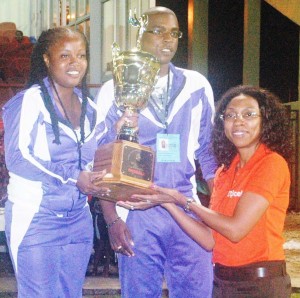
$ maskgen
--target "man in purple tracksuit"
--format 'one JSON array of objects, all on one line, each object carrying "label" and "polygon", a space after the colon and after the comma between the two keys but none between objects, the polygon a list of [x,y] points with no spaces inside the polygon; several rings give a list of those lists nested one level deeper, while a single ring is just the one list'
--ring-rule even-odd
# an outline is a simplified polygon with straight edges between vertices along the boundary
[{"label": "man in purple tracksuit", "polygon": [[[139,132],[139,143],[151,147],[156,153],[156,158],[154,174],[154,183],[160,186],[176,189],[188,197],[198,201],[196,190],[195,167],[195,159],[199,160],[203,175],[211,188],[216,166],[214,158],[210,149],[210,141],[214,107],[213,93],[210,85],[206,78],[197,72],[176,67],[170,62],[177,50],[178,40],[183,34],[179,31],[177,18],[171,10],[161,7],[155,7],[145,13],[148,17],[148,24],[141,40],[142,50],[153,54],[160,60],[161,66],[158,81],[152,94],[147,107],[140,113],[138,122]],[[135,210],[128,205],[129,212],[123,208],[116,208],[112,202],[101,201],[105,219],[109,227],[110,241],[113,249],[119,253],[119,268],[122,290],[122,297],[147,297],[152,298],[161,296],[163,279],[165,278],[169,292],[169,297],[206,297],[211,297],[213,273],[211,258],[211,252],[206,251],[186,235],[165,209],[156,206],[143,211]],[[110,141],[114,140],[116,133],[113,125],[122,114],[114,103],[113,81],[111,80],[102,87],[97,97],[97,103],[105,117],[110,133]],[[119,214],[123,214],[122,220],[118,220]]]}]

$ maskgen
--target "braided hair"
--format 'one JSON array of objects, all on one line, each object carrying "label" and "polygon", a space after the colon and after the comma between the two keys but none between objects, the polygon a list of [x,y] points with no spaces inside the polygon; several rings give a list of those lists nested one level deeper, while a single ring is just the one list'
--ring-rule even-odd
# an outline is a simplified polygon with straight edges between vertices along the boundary
[{"label": "braided hair", "polygon": [[[89,61],[89,49],[88,42],[84,34],[78,31],[74,31],[69,28],[60,27],[56,27],[42,32],[35,45],[31,57],[31,64],[29,78],[26,87],[29,88],[34,84],[38,84],[41,88],[41,95],[46,108],[49,111],[53,131],[55,138],[52,143],[61,144],[60,140],[58,122],[58,118],[52,101],[49,93],[44,83],[43,79],[48,76],[52,82],[51,76],[45,63],[43,55],[48,53],[49,48],[60,40],[64,38],[68,35],[80,34],[86,46],[86,55],[88,63]],[[82,100],[80,122],[80,131],[81,137],[80,141],[83,143],[85,138],[84,129],[84,121],[86,113],[87,107],[87,98],[89,95],[89,93],[86,80],[87,70],[81,82]]]}]

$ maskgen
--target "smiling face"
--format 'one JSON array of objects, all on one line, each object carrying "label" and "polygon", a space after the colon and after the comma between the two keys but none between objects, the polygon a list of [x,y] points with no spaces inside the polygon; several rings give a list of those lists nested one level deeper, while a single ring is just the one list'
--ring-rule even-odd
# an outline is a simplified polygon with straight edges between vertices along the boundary
[{"label": "smiling face", "polygon": [[178,38],[175,38],[170,35],[170,31],[179,30],[178,26],[178,22],[176,16],[172,14],[168,13],[157,13],[148,15],[148,23],[146,31],[151,31],[159,29],[165,32],[164,34],[160,35],[156,35],[152,33],[148,32],[144,33],[141,39],[141,46],[142,50],[150,53],[156,56],[159,60],[161,64],[161,73],[168,71],[168,64],[172,59],[177,51],[178,43]]},{"label": "smiling face", "polygon": [[[237,149],[239,153],[247,159],[252,156],[260,143],[261,129],[262,118],[260,116],[260,112],[258,102],[252,97],[245,95],[241,94],[233,98],[229,103],[226,108],[223,114],[237,114],[237,118],[236,116],[235,119],[230,119],[224,120],[224,131],[227,138],[234,144]],[[258,115],[258,117],[248,117],[246,120],[247,115],[252,115]],[[245,118],[244,118],[240,115],[245,115]]]},{"label": "smiling face", "polygon": [[55,85],[59,88],[73,88],[79,84],[86,73],[87,67],[86,46],[85,42],[82,37],[79,33],[74,32],[73,34],[69,34],[62,37],[52,45],[48,48],[48,53],[43,55],[45,64],[48,68],[49,73],[52,78]]}]

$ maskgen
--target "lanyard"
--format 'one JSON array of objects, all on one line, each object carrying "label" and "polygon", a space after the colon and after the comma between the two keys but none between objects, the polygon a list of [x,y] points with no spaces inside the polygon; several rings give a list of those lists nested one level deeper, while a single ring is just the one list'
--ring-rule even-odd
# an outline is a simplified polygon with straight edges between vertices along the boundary
[{"label": "lanyard", "polygon": [[168,124],[167,120],[169,112],[169,108],[171,104],[175,99],[170,100],[170,85],[171,87],[170,80],[170,70],[168,71],[167,84],[167,88],[165,94],[159,96],[160,102],[161,103],[159,103],[157,98],[154,98],[151,94],[151,101],[150,101],[154,109],[154,112],[156,116],[160,121],[163,125],[163,127],[166,134],[168,129]]},{"label": "lanyard", "polygon": [[78,158],[78,169],[81,170],[82,170],[81,159],[82,159],[82,155],[81,151],[82,143],[79,139],[75,130],[74,129],[72,124],[69,118],[66,110],[60,97],[56,88],[54,84],[52,84],[58,99],[64,112],[66,119],[69,125],[69,126],[73,132],[75,136],[77,145],[77,149],[79,157]]}]

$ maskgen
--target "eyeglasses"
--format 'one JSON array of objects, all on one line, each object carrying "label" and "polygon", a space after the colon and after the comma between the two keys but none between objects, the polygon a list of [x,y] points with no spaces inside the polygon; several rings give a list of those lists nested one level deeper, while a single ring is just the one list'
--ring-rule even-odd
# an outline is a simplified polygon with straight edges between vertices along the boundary
[{"label": "eyeglasses", "polygon": [[155,28],[152,30],[147,30],[143,32],[145,32],[153,34],[157,36],[162,36],[166,33],[167,33],[173,38],[179,39],[182,38],[183,34],[181,31],[177,30],[175,30],[167,31],[166,28]]},{"label": "eyeglasses", "polygon": [[248,111],[246,111],[241,113],[228,112],[220,115],[220,119],[224,120],[222,121],[232,122],[236,120],[238,118],[242,120],[250,121],[256,118],[261,117],[261,115],[260,115],[256,112]]}]

